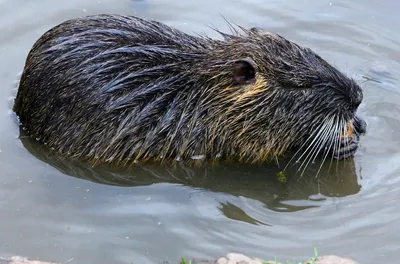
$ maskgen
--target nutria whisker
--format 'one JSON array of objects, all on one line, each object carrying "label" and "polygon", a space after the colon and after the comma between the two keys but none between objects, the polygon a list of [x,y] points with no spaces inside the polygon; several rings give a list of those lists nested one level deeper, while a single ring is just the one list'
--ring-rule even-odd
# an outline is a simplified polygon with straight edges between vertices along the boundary
[{"label": "nutria whisker", "polygon": [[[348,144],[347,140],[344,140],[343,142],[344,146],[345,154],[346,156],[349,152],[348,151]],[[346,124],[344,124],[343,127],[344,134],[347,134],[348,130]]]},{"label": "nutria whisker", "polygon": [[335,144],[338,122],[350,123],[357,119],[356,112],[363,99],[363,94],[360,86],[313,51],[281,36],[255,28],[248,29],[227,22],[231,33],[224,33],[215,28],[224,39],[219,40],[204,36],[192,36],[160,22],[122,15],[100,14],[65,21],[46,32],[35,42],[27,57],[13,108],[23,126],[32,138],[37,138],[48,147],[68,157],[83,160],[94,166],[104,163],[126,166],[149,162],[166,163],[199,163],[191,158],[202,156],[205,162],[232,162],[256,164],[275,160],[293,149],[298,149],[295,156],[304,151],[299,159],[303,172],[324,148],[337,160],[350,157],[355,153],[358,142],[339,144],[337,148],[327,147]]},{"label": "nutria whisker", "polygon": [[301,165],[300,164],[299,170],[301,170],[301,168],[305,163],[305,165],[301,174],[300,176],[301,178],[303,174],[308,166],[309,166],[310,162],[313,162],[320,151],[325,145],[326,142],[329,138],[326,136],[330,134],[328,133],[335,132],[331,130],[332,126],[332,118],[328,119],[330,120],[325,121],[323,126],[321,126],[320,130],[321,134],[317,136],[318,140],[313,144],[313,148],[309,151],[308,150],[308,154]]},{"label": "nutria whisker", "polygon": [[[344,146],[345,147],[341,149],[344,149],[345,154],[343,155],[347,155],[347,139],[341,140],[341,138],[339,134],[338,137],[339,147],[340,149],[340,145],[343,141]],[[346,122],[343,120],[341,120],[341,124],[340,128],[341,130],[339,131],[346,131]],[[337,162],[338,164],[339,166],[339,162]]]},{"label": "nutria whisker", "polygon": [[[332,133],[331,148],[333,145],[333,153],[337,153],[339,149],[341,149],[340,145],[343,143],[345,152],[344,156],[349,156],[351,152],[350,151],[350,144],[347,138],[342,139],[341,137],[341,133],[342,131],[345,135],[346,134],[350,131],[347,130],[347,125],[349,124],[351,128],[352,131],[356,131],[353,122],[348,123],[343,117],[339,116],[335,117],[334,125],[332,129]],[[332,155],[329,167],[329,169],[331,168],[333,160],[334,160],[334,155]],[[338,171],[339,159],[336,159],[336,172]],[[326,158],[324,158],[321,164],[321,168],[324,163]],[[344,166],[347,164],[343,164]],[[354,142],[351,143],[354,144]]]},{"label": "nutria whisker", "polygon": [[328,144],[328,146],[326,149],[321,162],[318,170],[315,176],[316,177],[318,177],[319,174],[326,160],[326,159],[330,152],[332,147],[335,143],[335,137],[336,139],[337,135],[340,135],[340,130],[337,130],[337,127],[335,121],[338,118],[332,117],[331,122],[331,126],[327,134],[327,137],[326,142],[330,142],[332,144]]},{"label": "nutria whisker", "polygon": [[[349,131],[354,131],[354,127],[353,122],[350,122],[348,127],[345,123],[344,128],[344,134],[347,135],[347,134],[351,132]],[[345,144],[346,154],[348,156],[350,156],[351,153],[349,149],[350,145],[350,142],[347,140],[345,140]]]},{"label": "nutria whisker", "polygon": [[[335,134],[333,138],[332,137],[333,153],[337,153],[337,152],[340,147],[340,134]],[[334,123],[334,127],[333,130],[336,131],[341,131],[341,127],[340,124],[341,118],[336,116],[335,119]],[[333,154],[332,156],[331,154],[331,161],[329,166],[329,170],[331,168],[334,158]],[[336,164],[338,164],[338,160],[335,161],[337,161]],[[337,171],[337,168],[336,169]]]},{"label": "nutria whisker", "polygon": [[[338,134],[335,139],[335,143],[336,143],[335,145],[336,149],[334,150],[339,151],[340,149],[341,140],[340,138],[340,134]],[[338,117],[337,119],[338,121],[338,126],[339,132],[340,130],[341,132],[344,127],[345,123],[342,119]],[[339,162],[337,159],[336,162],[336,174],[338,171]],[[332,157],[333,159],[333,154]]]},{"label": "nutria whisker", "polygon": [[300,165],[299,170],[301,170],[301,168],[304,164],[308,164],[307,160],[311,160],[314,152],[316,152],[316,150],[318,147],[319,143],[323,137],[324,134],[329,124],[327,121],[324,121],[323,125],[318,129],[319,131],[315,138],[308,148],[304,151],[304,154],[298,159],[301,159],[303,155],[307,154],[303,160],[302,164]]},{"label": "nutria whisker", "polygon": [[[305,141],[299,146],[297,151],[294,154],[285,167],[284,170],[286,170],[289,165],[290,163],[291,165],[292,160],[296,158],[296,161],[297,164],[301,159],[303,156],[307,154],[309,149],[312,148],[315,143],[319,138],[319,136],[321,133],[322,132],[321,129],[315,129]],[[325,123],[328,118],[328,116],[326,116],[323,121],[322,125],[320,126],[322,127],[326,125],[326,123]],[[297,157],[295,156],[299,153],[302,152],[302,156],[295,158]],[[307,147],[304,151],[303,148],[305,147]],[[310,142],[309,144],[309,140],[313,140]],[[308,143],[308,147],[307,146]]]},{"label": "nutria whisker", "polygon": [[320,153],[321,150],[324,149],[324,145],[325,146],[330,135],[333,131],[331,130],[332,126],[332,122],[328,122],[327,120],[326,126],[323,128],[323,132],[320,137],[318,142],[316,142],[314,147],[310,154],[307,165],[305,166],[304,167],[302,174],[304,173],[307,167],[310,163],[314,163],[316,158]]},{"label": "nutria whisker", "polygon": [[[329,142],[332,144],[329,144],[325,151],[325,153],[322,160],[318,170],[315,176],[316,177],[318,177],[323,165],[325,164],[326,159],[328,156],[332,148],[332,147],[335,148],[336,138],[339,138],[341,129],[340,131],[338,124],[338,119],[340,118],[334,117],[331,120],[331,127],[329,132],[327,136],[327,142]],[[333,157],[332,155],[331,162],[332,164],[333,158]],[[333,153],[336,150],[334,149]],[[331,166],[330,164],[329,167]]]}]

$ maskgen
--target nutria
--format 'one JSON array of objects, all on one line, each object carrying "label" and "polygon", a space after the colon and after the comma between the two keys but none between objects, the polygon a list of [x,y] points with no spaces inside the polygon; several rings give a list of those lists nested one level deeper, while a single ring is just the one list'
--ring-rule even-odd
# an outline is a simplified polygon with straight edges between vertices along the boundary
[{"label": "nutria", "polygon": [[[275,158],[294,148],[303,149],[303,156],[321,153],[340,159],[348,158],[354,154],[358,145],[358,135],[365,132],[365,122],[355,115],[363,97],[362,90],[353,79],[347,77],[311,50],[290,41],[279,35],[269,33],[257,28],[246,29],[239,26],[232,27],[232,32],[228,34],[215,29],[222,35],[223,39],[215,39],[205,36],[192,36],[162,23],[129,16],[102,14],[68,20],[54,27],[39,38],[28,55],[13,108],[23,126],[31,136],[36,138],[51,148],[70,156],[93,163],[128,163],[140,161],[187,160],[200,158],[211,160],[216,158],[247,163],[263,162],[270,158]],[[348,124],[355,136],[340,138]]]}]

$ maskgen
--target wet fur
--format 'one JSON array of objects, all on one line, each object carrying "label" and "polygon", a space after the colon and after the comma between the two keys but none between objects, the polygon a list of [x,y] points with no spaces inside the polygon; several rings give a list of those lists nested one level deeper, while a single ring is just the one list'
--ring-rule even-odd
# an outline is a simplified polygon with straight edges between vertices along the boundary
[{"label": "wet fur", "polygon": [[[351,121],[362,99],[361,89],[353,80],[345,76],[308,48],[302,47],[279,36],[256,29],[239,29],[230,34],[222,33],[224,40],[217,40],[202,36],[191,36],[161,23],[129,16],[109,15],[97,15],[67,21],[46,32],[34,45],[28,56],[13,109],[29,134],[62,153],[94,163],[103,162],[126,163],[137,160],[189,159],[195,155],[205,155],[209,160],[219,156],[248,163],[261,162],[284,153],[293,147],[303,145],[313,132],[321,128],[327,115],[339,122]],[[246,83],[238,81],[233,74],[236,62],[244,59],[253,63],[257,75]]]}]

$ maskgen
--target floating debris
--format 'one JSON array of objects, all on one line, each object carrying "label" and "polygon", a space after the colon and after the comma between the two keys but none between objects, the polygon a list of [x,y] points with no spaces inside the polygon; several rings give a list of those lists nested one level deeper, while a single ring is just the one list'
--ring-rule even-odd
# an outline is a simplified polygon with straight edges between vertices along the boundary
[{"label": "floating debris", "polygon": [[287,179],[284,171],[281,171],[277,173],[277,178],[280,182],[285,183],[287,182]]},{"label": "floating debris", "polygon": [[374,78],[367,76],[363,75],[362,78],[367,79],[365,80],[372,81],[378,83],[382,83],[382,82]]}]

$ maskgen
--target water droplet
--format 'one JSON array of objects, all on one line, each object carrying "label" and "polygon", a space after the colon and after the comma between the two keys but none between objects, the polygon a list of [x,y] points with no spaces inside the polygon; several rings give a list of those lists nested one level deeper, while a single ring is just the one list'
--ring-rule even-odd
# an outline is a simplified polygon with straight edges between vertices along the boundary
[{"label": "water droplet", "polygon": [[195,155],[191,157],[191,159],[196,160],[200,160],[205,158],[205,155]]},{"label": "water droplet", "polygon": [[309,200],[314,201],[323,201],[327,200],[327,197],[319,193],[320,194],[314,194],[309,196]]}]

